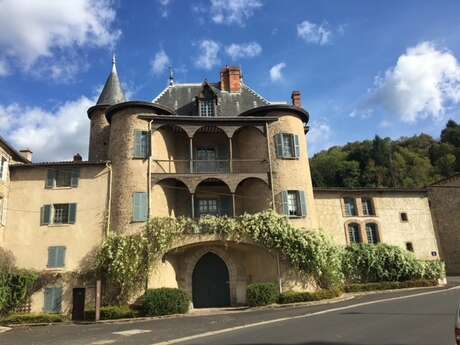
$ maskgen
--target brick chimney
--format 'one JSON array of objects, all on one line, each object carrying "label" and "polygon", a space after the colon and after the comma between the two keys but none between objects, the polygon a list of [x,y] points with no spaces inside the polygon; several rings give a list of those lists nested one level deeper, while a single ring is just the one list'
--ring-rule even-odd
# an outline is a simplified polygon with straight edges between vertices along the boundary
[{"label": "brick chimney", "polygon": [[81,162],[82,160],[82,156],[78,153],[76,153],[73,157],[73,161],[76,162]]},{"label": "brick chimney", "polygon": [[242,80],[241,69],[238,67],[231,67],[227,66],[221,70],[220,77],[220,86],[221,90],[233,93],[237,93],[241,92],[241,78]]},{"label": "brick chimney", "polygon": [[292,98],[292,104],[293,106],[301,108],[302,106],[301,98],[301,94],[300,91],[292,91],[291,100]]},{"label": "brick chimney", "polygon": [[20,155],[24,158],[31,162],[32,160],[32,156],[33,152],[28,148],[20,150],[19,151]]}]

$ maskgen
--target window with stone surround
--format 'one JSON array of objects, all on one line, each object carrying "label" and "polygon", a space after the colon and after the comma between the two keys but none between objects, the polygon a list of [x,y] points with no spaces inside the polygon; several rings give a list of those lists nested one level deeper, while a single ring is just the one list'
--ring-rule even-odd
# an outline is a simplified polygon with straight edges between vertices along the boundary
[{"label": "window with stone surround", "polygon": [[367,223],[366,226],[367,242],[370,244],[377,244],[380,242],[380,238],[379,234],[378,225],[375,223]]},{"label": "window with stone surround", "polygon": [[358,215],[356,203],[355,199],[351,197],[344,197],[343,200],[344,206],[344,210],[345,216],[349,217]]},{"label": "window with stone surround", "polygon": [[375,216],[375,211],[374,204],[372,198],[366,197],[362,197],[361,200],[362,207],[362,211],[364,216]]},{"label": "window with stone surround", "polygon": [[360,225],[357,223],[350,223],[347,225],[347,229],[349,241],[350,244],[357,243],[362,243],[361,232]]}]

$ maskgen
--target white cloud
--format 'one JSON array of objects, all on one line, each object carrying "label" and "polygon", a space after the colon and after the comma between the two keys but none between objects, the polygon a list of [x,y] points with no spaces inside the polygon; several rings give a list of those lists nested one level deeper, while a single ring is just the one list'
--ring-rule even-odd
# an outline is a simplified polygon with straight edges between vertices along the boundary
[{"label": "white cloud", "polygon": [[158,0],[158,2],[160,6],[160,11],[161,15],[163,18],[167,18],[169,14],[169,8],[168,8],[171,2],[171,0]]},{"label": "white cloud", "polygon": [[242,26],[244,25],[246,20],[252,16],[256,10],[263,6],[260,0],[211,0],[211,6],[210,10],[211,18],[215,23],[220,24],[236,24]]},{"label": "white cloud", "polygon": [[250,43],[237,44],[235,43],[231,44],[225,48],[226,53],[230,56],[232,60],[236,60],[240,58],[251,58],[261,54],[262,50],[262,47],[256,42],[248,42]]},{"label": "white cloud", "polygon": [[112,28],[116,15],[110,0],[83,0],[61,1],[35,0],[1,0],[0,5],[0,60],[15,64],[27,72],[40,59],[47,59],[48,64],[52,63],[52,58],[58,50],[61,55],[67,50],[87,46],[103,47],[112,46],[120,35],[120,31]]},{"label": "white cloud", "polygon": [[218,42],[211,40],[203,40],[198,43],[200,51],[198,56],[195,61],[195,67],[205,69],[211,69],[216,65],[220,64],[220,60],[218,56],[220,49],[220,45]]},{"label": "white cloud", "polygon": [[76,100],[67,102],[62,104],[52,111],[37,107],[32,107],[22,106],[18,104],[0,105],[0,125],[6,138],[18,149],[29,147],[34,153],[34,161],[61,160],[71,160],[74,154],[78,152],[87,158],[90,122],[86,114],[87,109],[91,106],[95,104],[96,99],[90,99],[84,96],[82,96]]},{"label": "white cloud", "polygon": [[398,58],[395,66],[387,70],[384,75],[376,78],[375,87],[371,94],[369,101],[371,104],[381,106],[390,113],[398,115],[402,121],[412,123],[420,119],[426,118],[441,119],[447,108],[460,102],[460,66],[455,56],[450,51],[437,49],[432,42],[422,42],[414,47],[408,48],[406,52]]},{"label": "white cloud", "polygon": [[286,63],[282,62],[271,67],[270,72],[270,77],[271,81],[279,81],[283,79],[282,70],[287,66]]},{"label": "white cloud", "polygon": [[7,65],[6,61],[0,60],[0,77],[4,76],[9,75],[10,71],[9,70],[8,63]]},{"label": "white cloud", "polygon": [[310,129],[307,135],[309,146],[309,153],[310,155],[327,148],[332,146],[331,140],[332,134],[332,130],[329,124],[324,120],[313,121],[310,125]]},{"label": "white cloud", "polygon": [[321,24],[319,25],[306,20],[301,23],[297,25],[297,33],[298,37],[304,40],[305,42],[310,43],[322,45],[329,43],[332,34],[330,30],[327,28],[326,24]]},{"label": "white cloud", "polygon": [[162,48],[160,51],[156,53],[154,58],[151,62],[151,67],[152,71],[155,75],[159,75],[163,73],[168,67],[170,64],[170,60],[168,56],[165,51]]}]

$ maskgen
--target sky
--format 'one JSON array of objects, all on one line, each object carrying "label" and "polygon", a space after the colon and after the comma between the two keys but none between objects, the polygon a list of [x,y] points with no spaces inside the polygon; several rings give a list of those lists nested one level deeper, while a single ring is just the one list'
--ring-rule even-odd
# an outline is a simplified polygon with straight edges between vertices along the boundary
[{"label": "sky", "polygon": [[86,110],[94,104],[111,68],[112,53],[116,53],[118,72],[128,99],[150,101],[166,87],[168,80],[168,67],[172,66],[178,83],[218,81],[220,69],[226,65],[241,66],[246,84],[271,101],[289,101],[292,90],[301,91],[303,107],[310,113],[310,131],[308,135],[310,155],[332,146],[379,136],[396,138],[418,134],[422,132],[438,137],[448,119],[460,120],[460,0],[398,0],[376,1],[358,0],[144,0],[0,0],[0,134],[18,149],[29,147],[34,153],[34,161],[55,160],[69,160],[77,151],[87,158],[89,126]]}]

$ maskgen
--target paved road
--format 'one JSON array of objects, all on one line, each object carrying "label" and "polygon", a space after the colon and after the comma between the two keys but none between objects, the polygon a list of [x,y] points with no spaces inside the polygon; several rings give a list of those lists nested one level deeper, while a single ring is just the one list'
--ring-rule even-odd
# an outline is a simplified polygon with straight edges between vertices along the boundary
[{"label": "paved road", "polygon": [[[424,290],[371,295],[359,297],[349,301],[329,305],[245,312],[220,315],[187,317],[139,322],[111,324],[65,325],[19,329],[0,335],[0,344],[5,345],[39,344],[54,345],[86,345],[129,344],[150,345],[177,338],[192,336],[233,327],[239,327],[253,323],[266,322],[270,323],[182,342],[183,345],[201,344],[256,345],[273,345],[278,344],[303,345],[454,345],[453,322],[457,302],[460,298],[460,289],[453,290]],[[424,294],[419,296],[375,303],[390,298],[403,297],[417,293]],[[273,322],[281,317],[285,320]],[[433,294],[427,294],[433,291],[438,291]]]}]

